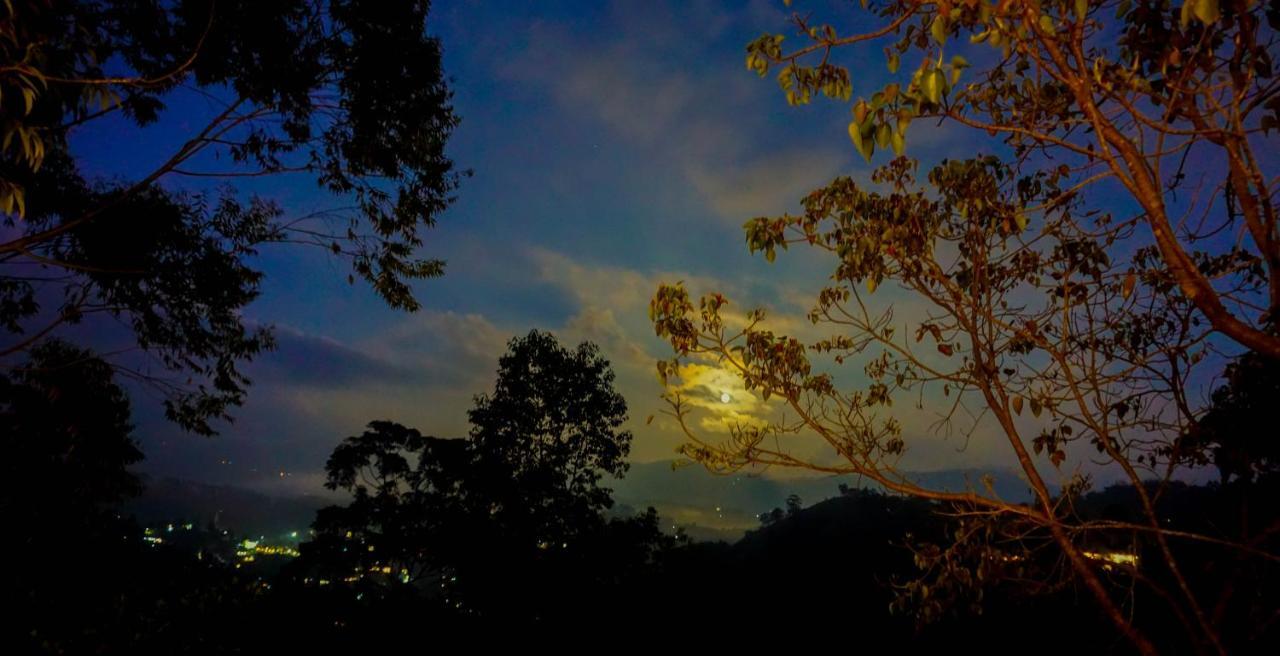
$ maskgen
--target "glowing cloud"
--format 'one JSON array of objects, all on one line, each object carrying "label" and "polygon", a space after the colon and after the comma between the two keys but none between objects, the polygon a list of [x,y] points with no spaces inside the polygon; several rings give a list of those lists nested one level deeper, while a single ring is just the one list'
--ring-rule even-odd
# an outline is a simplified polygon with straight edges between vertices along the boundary
[{"label": "glowing cloud", "polygon": [[741,379],[736,372],[716,365],[717,364],[687,363],[681,367],[678,382],[671,391],[679,394],[687,405],[696,409],[695,415],[701,428],[708,431],[727,433],[733,427],[739,425],[761,425],[767,422],[769,407],[760,397],[745,388]]}]

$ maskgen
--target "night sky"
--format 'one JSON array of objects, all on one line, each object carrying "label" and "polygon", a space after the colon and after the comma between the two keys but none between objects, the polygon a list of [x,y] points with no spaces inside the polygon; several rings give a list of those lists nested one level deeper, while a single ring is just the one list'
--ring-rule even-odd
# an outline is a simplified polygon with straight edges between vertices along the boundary
[{"label": "night sky", "polygon": [[[772,78],[761,80],[744,68],[744,44],[763,32],[785,30],[785,7],[774,2],[436,2],[430,28],[441,37],[462,123],[449,148],[458,167],[475,171],[461,186],[457,202],[428,235],[423,255],[447,259],[446,276],[415,285],[424,309],[410,315],[389,309],[364,286],[347,284],[345,264],[318,250],[279,246],[265,250],[258,263],[267,273],[262,297],[245,312],[255,322],[275,324],[280,347],[246,368],[255,383],[235,422],[212,439],[185,434],[162,419],[158,401],[135,389],[135,414],[149,474],[249,486],[276,493],[319,492],[324,460],[335,445],[373,419],[391,419],[440,436],[465,436],[472,395],[488,390],[507,340],[535,328],[551,330],[565,342],[595,341],[611,361],[630,408],[634,462],[671,459],[680,440],[673,426],[660,417],[648,426],[644,419],[663,408],[653,362],[670,354],[646,320],[647,302],[659,282],[685,281],[693,294],[724,291],[738,312],[760,303],[774,311],[773,328],[811,338],[821,334],[803,318],[833,264],[813,252],[793,251],[771,265],[747,252],[740,225],[749,218],[797,208],[803,194],[842,173],[864,180],[871,170],[847,140],[848,105],[819,101],[804,107],[788,107]],[[158,125],[142,130],[107,121],[73,137],[86,172],[129,179],[161,160],[211,106],[196,95],[175,97]],[[992,445],[929,433],[930,417],[907,411],[899,414],[913,443],[906,465],[920,470],[998,464]],[[724,422],[768,415],[772,408],[744,391],[734,378],[706,364],[686,384],[706,410],[698,422],[707,430],[723,430]],[[907,151],[927,165],[945,156],[969,156],[993,143],[974,134],[916,123]],[[236,186],[276,199],[293,214],[341,204],[306,179],[270,178]],[[856,95],[876,86],[888,75],[875,51],[850,51]],[[98,326],[94,337],[103,349],[111,343],[111,329]],[[842,5],[828,16],[858,17]],[[194,188],[189,179],[169,179],[166,184]],[[895,290],[885,289],[876,299],[894,301]]]}]

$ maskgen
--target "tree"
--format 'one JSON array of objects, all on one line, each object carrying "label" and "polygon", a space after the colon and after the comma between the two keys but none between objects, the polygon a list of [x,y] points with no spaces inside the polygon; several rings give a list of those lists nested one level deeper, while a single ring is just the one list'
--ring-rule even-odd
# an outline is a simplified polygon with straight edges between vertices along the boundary
[{"label": "tree", "polygon": [[[22,353],[62,326],[99,313],[119,317],[151,360],[146,367],[116,365],[122,373],[150,383],[164,392],[169,418],[202,434],[242,400],[247,382],[237,366],[271,345],[270,332],[245,320],[240,312],[257,295],[262,274],[249,261],[266,244],[302,244],[323,248],[351,264],[350,282],[361,277],[393,308],[417,309],[409,282],[442,274],[443,262],[417,256],[423,233],[450,203],[459,178],[443,148],[457,121],[441,69],[440,44],[425,32],[429,2],[191,0],[161,3],[21,0],[0,8],[0,90],[4,157],[0,164],[0,204],[5,228],[0,247],[0,323],[11,337],[0,356]],[[210,108],[170,155],[134,180],[88,180],[78,169],[71,136],[115,117],[140,128],[160,121],[167,102],[192,107],[195,97]],[[345,205],[305,215],[290,214],[269,199],[237,193],[228,183],[240,178],[286,175],[310,179]]]},{"label": "tree", "polygon": [[143,458],[132,437],[127,395],[114,381],[111,366],[91,353],[53,339],[32,349],[26,362],[0,376],[0,445],[6,456],[0,468],[0,514],[11,528],[0,552],[5,561],[22,565],[7,568],[0,580],[14,603],[4,630],[6,644],[36,646],[53,653],[70,653],[97,628],[100,614],[112,612],[121,588],[93,585],[111,579],[110,568],[122,566],[116,557],[130,550],[131,526],[117,517],[120,503],[141,491],[140,479],[128,468]]},{"label": "tree", "polygon": [[[1279,15],[1257,3],[1196,2],[1179,17],[1152,3],[929,3],[900,0],[875,5],[883,27],[847,36],[798,14],[793,20],[808,45],[784,52],[780,35],[765,36],[748,46],[748,67],[762,74],[775,68],[791,102],[804,103],[816,94],[851,100],[851,78],[837,57],[852,44],[889,39],[884,58],[891,75],[909,51],[924,55],[910,82],[892,83],[854,105],[849,137],[869,162],[877,146],[905,153],[907,128],[915,118],[932,118],[988,132],[999,155],[939,163],[917,182],[918,163],[901,155],[875,171],[868,186],[844,176],[805,197],[803,214],[756,218],[744,225],[749,248],[771,260],[792,245],[807,245],[833,258],[833,273],[808,316],[825,334],[809,341],[771,331],[764,309],[725,314],[726,297],[710,292],[695,305],[682,285],[661,285],[649,308],[658,335],[670,340],[677,357],[658,364],[663,381],[677,380],[688,358],[717,363],[787,413],[776,422],[736,427],[727,440],[700,435],[677,388],[668,393],[671,412],[689,439],[684,454],[720,472],[760,464],[861,475],[893,491],[946,503],[970,522],[941,560],[964,563],[965,580],[981,585],[1006,563],[1053,555],[1039,573],[1065,572],[1091,596],[1119,632],[1142,654],[1157,651],[1152,633],[1128,621],[1123,582],[1143,584],[1189,634],[1183,643],[1202,653],[1220,653],[1247,637],[1223,634],[1188,569],[1205,561],[1178,558],[1193,543],[1261,562],[1275,562],[1275,543],[1223,539],[1209,530],[1172,530],[1160,512],[1168,481],[1181,469],[1204,461],[1206,446],[1182,438],[1206,409],[1196,402],[1201,369],[1224,362],[1222,335],[1268,359],[1280,354],[1272,323],[1277,293],[1274,193],[1255,150],[1277,120],[1270,29]],[[1002,500],[988,483],[965,491],[924,488],[897,466],[912,439],[891,407],[905,398],[939,418],[932,428],[967,438],[978,431],[999,436],[1032,488],[1032,505]],[[1088,459],[1132,484],[1142,512],[1133,522],[1080,515],[1073,502],[1090,484],[1078,465]],[[1099,555],[1095,544],[1133,544],[1144,556],[1140,569]],[[819,439],[837,459],[798,457],[788,439]],[[888,285],[904,293],[913,306],[901,315],[878,290]],[[1140,212],[1126,219],[1111,190],[1126,192]],[[1241,224],[1251,244],[1212,237]],[[1225,180],[1178,193],[1225,170]],[[1176,230],[1174,211],[1195,214]],[[857,361],[860,373],[840,371]]]},{"label": "tree", "polygon": [[632,434],[620,428],[627,418],[626,400],[613,388],[614,373],[595,345],[585,341],[573,350],[565,349],[552,334],[533,330],[525,338],[513,339],[501,360],[493,395],[479,395],[469,415],[472,426],[471,438],[479,455],[478,464],[489,483],[487,495],[493,511],[539,536],[539,542],[564,543],[591,527],[612,504],[611,490],[600,484],[602,476],[620,477],[625,473]]},{"label": "tree", "polygon": [[[979,0],[890,0],[869,3],[877,28],[842,34],[799,13],[792,18],[804,45],[783,49],[784,35],[765,35],[748,46],[747,67],[763,75],[774,68],[790,102],[803,104],[816,94],[847,101],[853,95],[850,75],[837,56],[851,45],[885,41],[884,61],[893,75],[910,53],[922,56],[909,81],[894,81],[855,104],[848,134],[868,162],[877,146],[903,154],[908,127],[915,119],[935,119],[1001,137],[1018,163],[1031,168],[1064,166],[1064,184],[1053,204],[1102,185],[1097,198],[1118,190],[1138,207],[1137,216],[1124,222],[1138,227],[1180,290],[1218,331],[1243,346],[1273,359],[1280,358],[1280,335],[1274,328],[1280,308],[1280,229],[1275,201],[1275,161],[1265,155],[1272,130],[1280,129],[1280,82],[1274,69],[1280,11],[1274,2],[1191,0],[1180,3],[1081,0],[1025,3],[990,3]],[[1249,239],[1213,239],[1223,230],[1245,232]],[[1242,287],[1242,269],[1262,278]]]},{"label": "tree", "polygon": [[5,454],[0,512],[16,527],[22,527],[13,537],[20,541],[47,540],[49,531],[84,539],[84,531],[98,531],[119,503],[141,491],[140,481],[128,468],[143,458],[131,435],[129,398],[113,380],[113,370],[103,360],[85,351],[54,339],[31,350],[30,362],[0,377],[0,434]]},{"label": "tree", "polygon": [[626,403],[613,388],[609,364],[589,342],[567,350],[549,333],[534,331],[509,343],[509,352],[502,357],[493,394],[478,396],[470,416],[474,427],[469,438],[447,439],[426,436],[393,422],[373,421],[363,435],[347,438],[329,458],[327,487],[351,493],[351,504],[323,509],[316,518],[316,539],[303,547],[306,577],[349,582],[373,599],[419,589],[452,611],[522,621],[568,615],[602,602],[598,596],[639,571],[663,543],[654,512],[627,519],[607,519],[602,513],[612,505],[610,490],[600,484],[603,475],[622,476],[632,434],[619,428],[626,418]]},{"label": "tree", "polygon": [[1188,437],[1188,452],[1208,454],[1219,471],[1223,485],[1234,481],[1252,482],[1260,476],[1273,475],[1280,470],[1280,446],[1274,441],[1261,437],[1270,433],[1275,400],[1280,399],[1280,363],[1253,353],[1247,353],[1227,366],[1224,383],[1213,392],[1209,409],[1190,430]]},{"label": "tree", "polygon": [[[470,473],[471,455],[464,440],[422,436],[418,431],[387,421],[373,421],[362,435],[347,438],[336,448],[326,464],[328,489],[348,491],[353,497],[347,506],[330,506],[319,511],[314,526],[317,536],[304,550],[318,568],[308,576],[341,581],[358,572],[360,586],[386,589],[397,584],[444,581],[457,554],[452,550],[459,527],[469,520],[463,481]],[[354,543],[364,548],[348,549]]]}]

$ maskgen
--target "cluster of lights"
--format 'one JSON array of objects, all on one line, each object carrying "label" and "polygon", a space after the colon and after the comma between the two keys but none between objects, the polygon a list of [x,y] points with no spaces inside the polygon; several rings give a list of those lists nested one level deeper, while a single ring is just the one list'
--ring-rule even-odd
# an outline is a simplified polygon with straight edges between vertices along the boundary
[{"label": "cluster of lights", "polygon": [[194,524],[188,523],[177,526],[171,523],[165,525],[163,531],[149,527],[144,527],[143,541],[154,547],[164,543],[164,538],[157,533],[172,533],[178,528],[188,531],[192,530]]},{"label": "cluster of lights", "polygon": [[1104,562],[1104,568],[1108,569],[1113,565],[1122,565],[1130,567],[1136,567],[1138,563],[1138,558],[1136,554],[1121,552],[1102,552],[1084,551],[1083,554],[1086,558]]},{"label": "cluster of lights", "polygon": [[297,549],[286,546],[269,545],[256,540],[247,539],[240,543],[240,548],[235,553],[240,560],[235,567],[239,568],[241,563],[255,562],[258,555],[297,558],[300,554]]},{"label": "cluster of lights", "polygon": [[259,554],[275,556],[297,557],[300,555],[299,551],[293,548],[284,546],[260,545],[255,548],[255,552]]},{"label": "cluster of lights", "polygon": [[[378,574],[390,576],[396,576],[401,582],[406,584],[410,582],[410,577],[408,569],[401,568],[397,576],[393,567],[379,564],[374,564],[367,568],[358,567],[354,568],[353,573],[343,578],[342,581],[346,583],[354,583],[360,581],[368,574]],[[314,581],[317,585],[324,586],[332,584],[331,580],[324,578],[314,579]],[[303,584],[308,584],[312,583],[313,579],[308,577],[303,579]],[[456,581],[456,576],[452,580]]]}]

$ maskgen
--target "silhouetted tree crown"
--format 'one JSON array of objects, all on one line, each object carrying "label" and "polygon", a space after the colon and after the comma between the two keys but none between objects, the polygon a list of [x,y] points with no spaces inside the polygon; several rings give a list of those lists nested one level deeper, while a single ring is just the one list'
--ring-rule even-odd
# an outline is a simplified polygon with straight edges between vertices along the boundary
[{"label": "silhouetted tree crown", "polygon": [[557,540],[556,533],[573,531],[573,525],[587,521],[612,505],[609,489],[600,485],[602,475],[621,477],[625,472],[632,434],[620,428],[627,418],[626,400],[613,389],[614,374],[596,346],[586,342],[571,350],[564,347],[549,333],[535,331],[509,342],[508,351],[500,360],[497,380],[492,395],[479,395],[469,415],[473,427],[471,435],[478,465],[493,482],[490,500],[496,512],[522,515],[549,533],[548,539]]},{"label": "silhouetted tree crown", "polygon": [[502,615],[529,622],[588,602],[587,590],[598,590],[643,572],[656,550],[665,544],[654,512],[627,519],[607,519],[602,513],[612,506],[611,491],[600,483],[605,475],[619,477],[626,472],[631,433],[620,428],[627,418],[625,401],[612,387],[614,377],[608,363],[589,342],[568,350],[552,334],[535,331],[510,341],[500,363],[494,392],[476,397],[469,438],[439,439],[389,421],[373,421],[362,435],[346,438],[327,462],[328,488],[352,493],[351,504],[322,509],[315,523],[317,538],[303,547],[305,576],[344,580],[361,571],[352,586],[381,599],[419,589],[456,612]]},{"label": "silhouetted tree crown", "polygon": [[59,525],[79,530],[96,521],[99,515],[140,491],[140,481],[127,467],[143,459],[131,435],[130,408],[126,394],[114,381],[111,367],[91,353],[54,340],[33,349],[28,363],[0,376],[0,443],[4,450],[0,513],[23,540],[30,540],[50,526]]},{"label": "silhouetted tree crown", "polygon": [[[0,357],[24,351],[61,326],[102,312],[119,317],[164,373],[150,380],[164,394],[169,417],[188,429],[212,433],[210,421],[242,402],[247,383],[237,366],[271,345],[270,332],[245,320],[240,311],[258,295],[261,274],[248,263],[261,244],[302,244],[322,248],[351,264],[349,280],[364,279],[392,308],[416,309],[410,281],[442,274],[443,261],[418,257],[423,233],[450,203],[459,178],[443,148],[457,121],[441,67],[440,43],[425,28],[429,2],[360,0],[259,2],[248,0],[177,0],[170,2],[19,0],[0,6],[0,124],[4,145],[0,169],[0,208],[6,233],[0,244],[0,258],[8,267],[0,282],[0,324],[12,337],[0,347]],[[72,135],[111,115],[140,128],[160,121],[169,102],[193,125],[178,137],[175,148],[131,179],[90,180],[79,169]],[[228,181],[281,174],[310,177],[319,187],[344,199],[335,207],[300,216],[264,198],[239,194]]]},{"label": "silhouetted tree crown", "polygon": [[1227,365],[1223,383],[1213,392],[1209,409],[1190,432],[1189,439],[1177,446],[1198,454],[1208,452],[1224,483],[1233,480],[1253,481],[1256,477],[1276,472],[1280,465],[1280,446],[1275,439],[1264,437],[1275,432],[1276,403],[1280,401],[1280,363],[1250,351]]}]

